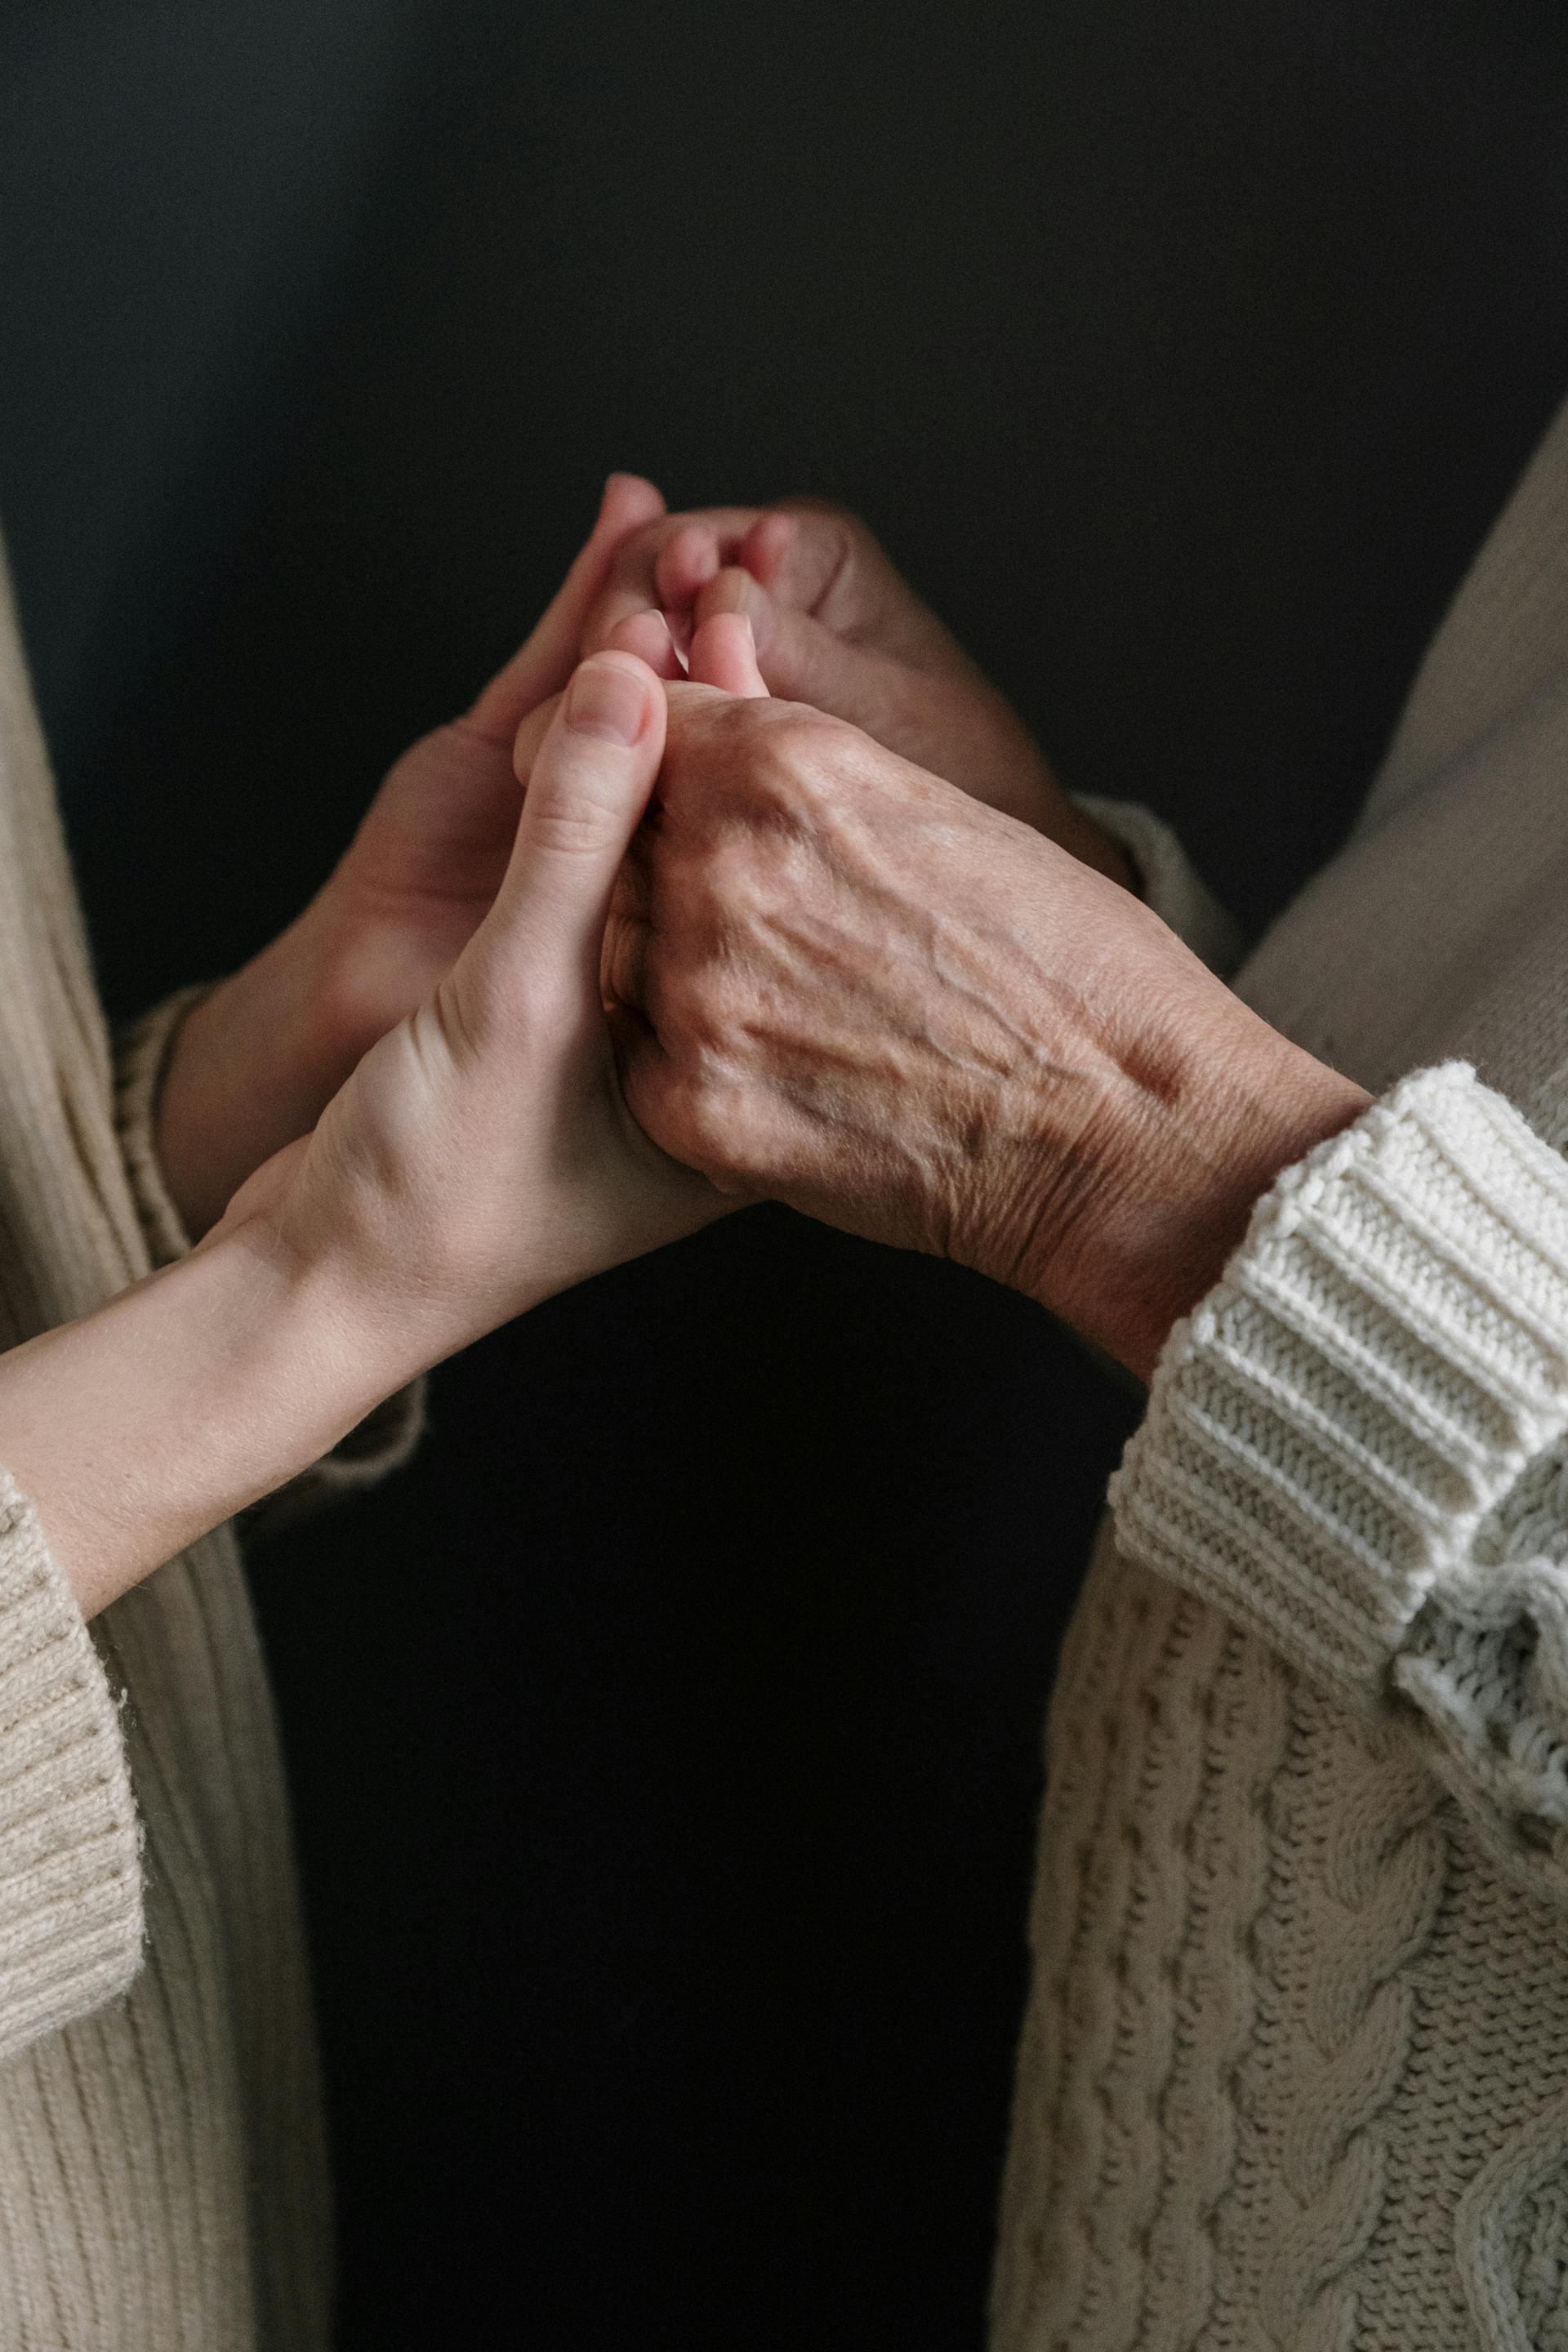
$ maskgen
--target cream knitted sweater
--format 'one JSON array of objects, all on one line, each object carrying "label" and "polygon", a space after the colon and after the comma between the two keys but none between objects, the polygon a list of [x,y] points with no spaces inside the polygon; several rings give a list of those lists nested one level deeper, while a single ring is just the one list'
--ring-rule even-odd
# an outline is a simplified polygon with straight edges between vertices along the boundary
[{"label": "cream knitted sweater", "polygon": [[[1036,1970],[1020,2063],[993,2315],[996,2351],[1545,2352],[1568,2347],[1568,411],[1552,429],[1440,631],[1354,835],[1243,967],[1237,985],[1266,1018],[1384,1099],[1276,1185],[1219,1286],[1172,1338],[1112,1492],[1114,1531],[1100,1542],[1054,1700],[1033,1940]],[[1165,845],[1167,908],[1190,926],[1201,903]]]},{"label": "cream knitted sweater", "polygon": [[[7,2352],[245,2352],[250,2347],[320,2348],[328,2338],[329,2264],[314,2061],[274,1725],[237,1553],[226,1530],[203,1541],[86,1628],[27,1502],[0,1471],[0,2345]],[[92,988],[46,763],[0,565],[0,1347],[85,1312],[184,1245],[152,1155],[150,1108],[175,1003],[123,1042],[117,1073]],[[384,1407],[301,1486],[356,1486],[400,1457],[412,1439],[416,1400]]]}]

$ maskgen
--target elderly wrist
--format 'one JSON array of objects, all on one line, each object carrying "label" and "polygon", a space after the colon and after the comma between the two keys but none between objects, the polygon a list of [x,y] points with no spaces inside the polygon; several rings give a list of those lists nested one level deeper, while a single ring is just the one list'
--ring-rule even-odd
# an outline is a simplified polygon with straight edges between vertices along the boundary
[{"label": "elderly wrist", "polygon": [[1363,1089],[1295,1047],[1230,999],[1236,1017],[1228,1034],[1220,1026],[1154,1088],[1135,1077],[1108,1091],[1113,1108],[1091,1133],[1075,1193],[1055,1225],[1035,1235],[1026,1286],[1031,1294],[1142,1379],[1148,1379],[1173,1325],[1212,1288],[1245,1237],[1256,1205],[1285,1170],[1363,1114],[1371,1099]]}]

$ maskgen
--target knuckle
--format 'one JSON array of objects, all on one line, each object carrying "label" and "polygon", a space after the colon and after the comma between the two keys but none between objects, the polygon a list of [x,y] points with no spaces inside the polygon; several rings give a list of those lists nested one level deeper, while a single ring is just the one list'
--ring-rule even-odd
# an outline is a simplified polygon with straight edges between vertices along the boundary
[{"label": "knuckle", "polygon": [[591,781],[576,775],[569,781],[563,779],[535,780],[528,793],[528,837],[538,850],[563,857],[589,858],[602,856],[617,836],[622,823],[619,798],[606,784],[595,789]]},{"label": "knuckle", "polygon": [[805,765],[827,761],[838,754],[855,731],[843,720],[807,704],[780,702],[772,706],[776,715],[771,731],[776,754]]},{"label": "knuckle", "polygon": [[839,770],[847,732],[843,723],[803,705],[777,705],[777,717],[759,751],[757,788],[777,813],[786,817],[816,817],[836,803],[840,795]]},{"label": "knuckle", "polygon": [[703,884],[711,911],[722,929],[732,930],[765,911],[773,898],[772,864],[765,844],[748,832],[730,831],[714,845],[706,860]]},{"label": "knuckle", "polygon": [[668,696],[668,727],[661,787],[666,803],[689,803],[728,798],[742,788],[753,758],[755,742],[763,732],[754,714],[772,709],[764,701],[726,697],[710,688],[677,685]]},{"label": "knuckle", "polygon": [[810,530],[812,564],[811,598],[815,606],[827,600],[837,584],[867,556],[879,552],[879,543],[865,520],[854,510],[838,502],[816,496],[801,496],[780,502],[784,509],[800,517]]},{"label": "knuckle", "polygon": [[617,550],[611,567],[611,579],[618,583],[629,583],[649,575],[658,554],[672,534],[677,519],[662,516],[653,519],[630,535]]},{"label": "knuckle", "polygon": [[814,494],[794,494],[777,502],[780,510],[801,516],[825,533],[837,533],[843,541],[869,540],[872,535],[868,525],[857,511],[839,501]]},{"label": "knuckle", "polygon": [[762,938],[789,889],[785,868],[788,832],[783,825],[729,821],[707,830],[703,841],[673,862],[664,877],[653,916],[677,969],[707,989],[729,985],[729,972],[737,948]]},{"label": "knuckle", "polygon": [[666,796],[685,804],[763,821],[820,812],[843,797],[843,772],[858,739],[853,727],[806,704],[703,695],[700,698],[671,698],[671,725],[664,773]]},{"label": "knuckle", "polygon": [[673,1056],[689,1071],[700,1057],[721,1048],[732,1025],[724,992],[712,965],[705,961],[696,965],[684,964],[672,969],[661,964],[658,971],[656,1012],[658,1029]]},{"label": "knuckle", "polygon": [[743,1104],[739,1087],[705,1068],[676,1074],[669,1082],[666,1108],[672,1129],[679,1138],[677,1155],[711,1176],[734,1178],[745,1174],[743,1151],[739,1148],[744,1132]]},{"label": "knuckle", "polygon": [[576,804],[541,809],[536,814],[531,830],[536,846],[555,855],[575,858],[591,857],[600,853],[607,838],[608,825],[604,813]]}]

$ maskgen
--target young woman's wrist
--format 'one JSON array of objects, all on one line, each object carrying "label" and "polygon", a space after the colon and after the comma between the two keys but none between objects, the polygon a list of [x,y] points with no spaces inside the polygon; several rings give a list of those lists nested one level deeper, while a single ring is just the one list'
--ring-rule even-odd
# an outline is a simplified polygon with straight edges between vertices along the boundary
[{"label": "young woman's wrist", "polygon": [[89,1616],[202,1535],[304,1470],[332,1447],[416,1368],[393,1320],[377,1313],[358,1271],[324,1255],[309,1261],[279,1248],[259,1223],[216,1234],[188,1257],[136,1285],[94,1314],[0,1356],[0,1457],[34,1501],[58,1559]]}]

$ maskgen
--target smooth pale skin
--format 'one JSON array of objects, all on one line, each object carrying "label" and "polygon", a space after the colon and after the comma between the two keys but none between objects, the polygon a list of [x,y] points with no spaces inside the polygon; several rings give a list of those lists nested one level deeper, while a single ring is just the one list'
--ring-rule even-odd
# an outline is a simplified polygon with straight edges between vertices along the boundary
[{"label": "smooth pale skin", "polygon": [[[309,1465],[415,1373],[545,1297],[700,1225],[725,1207],[701,1178],[661,1155],[626,1112],[598,980],[607,908],[661,758],[666,707],[660,684],[633,655],[608,653],[573,673],[584,615],[617,541],[663,504],[648,485],[616,478],[592,540],[539,629],[461,722],[427,739],[395,768],[343,863],[300,921],[184,1023],[163,1096],[159,1146],[171,1189],[202,1245],[87,1318],[0,1355],[0,1456],[28,1493],[89,1616],[203,1533]],[[523,802],[512,764],[513,737],[531,710],[529,793]]]},{"label": "smooth pale skin", "polygon": [[[629,1108],[655,1142],[728,1192],[779,1198],[822,1220],[875,1239],[955,1259],[1031,1296],[1145,1378],[1173,1325],[1217,1279],[1259,1196],[1280,1171],[1368,1108],[1366,1094],[1282,1038],[1240,1003],[1139,899],[1017,818],[978,802],[835,717],[769,698],[742,622],[722,611],[697,624],[690,646],[697,683],[668,681],[668,729],[656,813],[633,850],[637,888],[620,893],[607,963]],[[633,614],[612,624],[618,642],[648,626]]]}]

